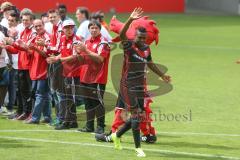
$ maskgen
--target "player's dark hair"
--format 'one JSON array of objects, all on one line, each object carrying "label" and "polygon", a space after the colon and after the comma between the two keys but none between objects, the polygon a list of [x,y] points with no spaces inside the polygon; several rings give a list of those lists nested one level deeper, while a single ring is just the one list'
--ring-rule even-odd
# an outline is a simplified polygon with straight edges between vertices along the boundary
[{"label": "player's dark hair", "polygon": [[99,13],[101,12],[94,12],[96,13],[92,13],[91,17],[91,21],[92,19],[95,20],[99,20],[100,22],[103,21],[103,16]]},{"label": "player's dark hair", "polygon": [[11,18],[12,17],[16,17],[15,18],[17,22],[20,21],[20,15],[14,12],[12,13],[10,13]]},{"label": "player's dark hair", "polygon": [[146,28],[140,26],[140,28],[139,26],[136,30],[139,32],[143,33],[147,33],[147,32]]},{"label": "player's dark hair", "polygon": [[41,18],[46,17],[48,17],[48,15],[45,11],[45,13],[41,14]]},{"label": "player's dark hair", "polygon": [[49,9],[51,10],[48,10],[47,14],[55,13],[59,14],[58,10],[54,9]]},{"label": "player's dark hair", "polygon": [[96,25],[101,31],[101,24],[96,20],[91,20],[88,26],[88,30],[91,26]]},{"label": "player's dark hair", "polygon": [[59,4],[57,8],[60,9],[60,8],[63,9],[67,10],[67,8],[65,4]]},{"label": "player's dark hair", "polygon": [[16,12],[17,16],[18,14],[20,18],[20,11],[16,6],[12,6],[12,10],[14,11],[15,14]]}]

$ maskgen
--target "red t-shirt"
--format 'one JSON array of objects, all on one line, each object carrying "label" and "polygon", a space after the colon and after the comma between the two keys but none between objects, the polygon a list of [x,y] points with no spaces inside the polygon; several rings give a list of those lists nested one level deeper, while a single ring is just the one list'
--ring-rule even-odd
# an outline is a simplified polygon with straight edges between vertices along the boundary
[{"label": "red t-shirt", "polygon": [[53,25],[52,32],[50,39],[50,42],[49,49],[54,51],[55,50],[56,52],[59,47],[61,38],[64,34],[62,31],[62,21],[59,21],[57,25]]},{"label": "red t-shirt", "polygon": [[[59,51],[61,55],[61,57],[68,57],[68,56],[76,54],[74,51],[73,47],[73,43],[80,41],[80,38],[74,35],[68,39],[67,39],[65,35],[64,34],[61,38],[59,47]],[[62,62],[63,66],[63,76],[66,77],[79,77],[80,73],[80,68],[81,66],[79,61],[77,60],[79,59],[74,59],[74,60],[66,62]]]},{"label": "red t-shirt", "polygon": [[[18,56],[18,69],[21,70],[28,70],[31,66],[31,58],[32,60],[31,54],[30,54],[25,51],[19,49]],[[20,35],[19,39],[25,43],[27,44],[31,43],[31,41],[35,38],[36,34],[35,29],[34,31],[33,26],[32,26],[28,28],[25,28],[20,34]]]},{"label": "red t-shirt", "polygon": [[[46,61],[46,58],[37,52],[35,51],[33,51],[32,55],[31,68],[29,69],[30,73],[30,76],[31,80],[43,80],[47,78],[47,69],[48,65]],[[40,38],[45,40],[46,43],[49,43],[50,41],[50,36],[46,32],[42,35],[37,35],[37,36],[33,41],[32,43],[35,44],[35,41]],[[46,47],[41,46],[37,46],[40,50],[47,51]]]},{"label": "red t-shirt", "polygon": [[99,35],[99,36],[95,38],[91,38],[86,41],[85,44],[89,50],[103,57],[104,58],[104,62],[102,63],[97,63],[93,61],[86,55],[84,55],[84,61],[85,59],[84,65],[82,65],[80,73],[80,81],[83,83],[91,84],[93,83],[106,84],[107,82],[108,71],[108,67],[110,55],[110,48],[106,39]]}]

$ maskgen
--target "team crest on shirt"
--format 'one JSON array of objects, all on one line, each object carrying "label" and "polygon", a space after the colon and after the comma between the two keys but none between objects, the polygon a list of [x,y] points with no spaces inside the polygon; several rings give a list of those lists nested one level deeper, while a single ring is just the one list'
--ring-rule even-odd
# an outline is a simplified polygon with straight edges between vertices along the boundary
[{"label": "team crest on shirt", "polygon": [[70,49],[71,48],[71,44],[69,42],[67,45],[67,49]]},{"label": "team crest on shirt", "polygon": [[148,61],[142,57],[137,55],[138,54],[133,54],[133,58],[134,57],[139,60],[146,63]]},{"label": "team crest on shirt", "polygon": [[64,49],[64,42],[62,42],[61,45],[61,49]]},{"label": "team crest on shirt", "polygon": [[92,48],[95,49],[97,46],[97,44],[94,44]]}]

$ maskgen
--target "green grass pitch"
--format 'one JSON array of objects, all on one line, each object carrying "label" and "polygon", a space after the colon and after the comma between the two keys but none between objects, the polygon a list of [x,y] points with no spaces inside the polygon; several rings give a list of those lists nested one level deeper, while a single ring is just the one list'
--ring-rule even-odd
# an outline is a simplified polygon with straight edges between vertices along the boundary
[{"label": "green grass pitch", "polygon": [[[189,15],[157,15],[155,14],[150,17],[156,21],[160,29],[160,42],[158,46],[151,45],[152,55],[155,62],[166,65],[168,69],[168,74],[172,76],[172,80],[173,90],[167,94],[154,98],[154,103],[151,105],[155,114],[153,118],[157,119],[154,123],[158,136],[158,140],[156,144],[143,144],[142,147],[146,152],[147,156],[145,159],[154,160],[173,160],[177,159],[186,160],[205,160],[240,159],[240,88],[240,66],[234,62],[240,57],[240,19],[236,16],[211,16]],[[95,160],[129,159],[130,160],[138,159],[132,149],[134,146],[131,132],[128,132],[123,138],[123,144],[124,150],[120,151],[114,150],[113,144],[96,142],[92,134],[79,133],[72,130],[70,132],[56,131],[51,127],[44,125],[28,125],[21,122],[6,120],[4,116],[0,116],[0,160],[80,160],[84,159]],[[109,129],[113,116],[113,111],[107,113],[106,118],[107,128]],[[111,77],[108,82],[107,91],[116,95],[112,84]],[[189,116],[188,119],[171,119],[172,115],[182,115]],[[117,54],[122,53],[118,48],[111,53],[112,57]],[[80,128],[84,125],[83,121],[79,122]],[[126,15],[122,15],[120,19],[126,19]],[[168,115],[168,119],[164,119],[163,114]],[[111,74],[111,68],[109,68],[109,74]],[[110,102],[114,105],[115,101]],[[79,108],[79,112],[83,109]]]}]

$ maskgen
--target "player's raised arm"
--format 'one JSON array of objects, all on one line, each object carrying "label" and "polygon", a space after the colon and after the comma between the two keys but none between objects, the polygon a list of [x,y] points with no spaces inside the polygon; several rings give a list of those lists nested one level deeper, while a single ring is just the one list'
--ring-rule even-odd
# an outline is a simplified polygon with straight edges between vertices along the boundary
[{"label": "player's raised arm", "polygon": [[124,26],[120,33],[120,38],[123,42],[123,40],[127,40],[126,33],[129,27],[132,22],[133,21],[142,17],[143,12],[142,8],[138,7],[139,8],[135,8],[133,12],[131,14],[127,21],[126,21]]}]

